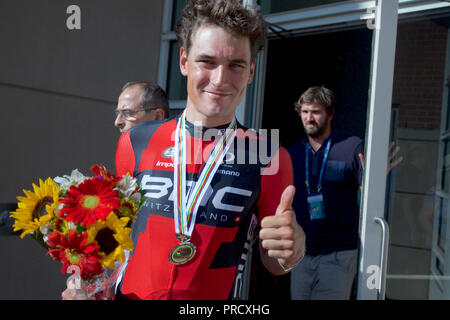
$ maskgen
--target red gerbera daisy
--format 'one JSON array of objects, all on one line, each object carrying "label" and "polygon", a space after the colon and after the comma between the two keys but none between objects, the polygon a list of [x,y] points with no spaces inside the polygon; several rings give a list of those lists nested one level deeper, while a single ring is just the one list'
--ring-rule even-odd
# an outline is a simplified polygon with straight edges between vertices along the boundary
[{"label": "red gerbera daisy", "polygon": [[83,280],[89,280],[95,275],[101,274],[104,271],[100,262],[102,258],[99,253],[99,248],[98,244],[94,242],[86,245],[87,239],[87,234],[85,231],[79,236],[76,230],[70,230],[67,236],[63,234],[56,232],[51,233],[47,241],[47,245],[54,249],[48,251],[52,258],[63,263],[61,271],[65,275],[69,266],[73,265],[79,267],[80,271],[80,275]]},{"label": "red gerbera daisy", "polygon": [[88,227],[98,220],[102,220],[105,221],[110,212],[115,209],[118,209],[120,205],[120,199],[117,191],[112,189],[112,185],[107,181],[95,177],[85,181],[78,186],[71,186],[63,199],[59,201],[65,205],[60,211],[60,217],[62,217],[69,221]]}]

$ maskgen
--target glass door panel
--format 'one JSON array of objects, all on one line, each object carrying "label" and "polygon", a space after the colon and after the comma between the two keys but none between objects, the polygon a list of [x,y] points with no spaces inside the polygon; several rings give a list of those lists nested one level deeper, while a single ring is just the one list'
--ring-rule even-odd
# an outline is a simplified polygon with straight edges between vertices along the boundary
[{"label": "glass door panel", "polygon": [[394,141],[400,148],[403,161],[391,171],[387,178],[386,213],[385,217],[390,227],[390,235],[386,282],[386,299],[450,299],[449,280],[445,277],[449,275],[450,256],[447,249],[448,195],[450,191],[450,137],[447,132],[449,121],[447,117],[449,91],[447,86],[448,70],[448,31],[450,20],[450,10],[435,12],[426,12],[411,19],[405,18],[398,21],[392,102],[396,112],[392,112],[390,140]]}]

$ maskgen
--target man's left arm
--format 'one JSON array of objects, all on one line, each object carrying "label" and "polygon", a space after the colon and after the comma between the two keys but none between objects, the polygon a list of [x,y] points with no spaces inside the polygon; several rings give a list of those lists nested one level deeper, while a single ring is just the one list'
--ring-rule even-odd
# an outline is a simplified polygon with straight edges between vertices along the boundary
[{"label": "man's left arm", "polygon": [[[400,147],[398,146],[397,145],[394,149],[395,143],[396,142],[392,141],[391,141],[388,148],[388,158],[387,165],[386,174],[389,174],[393,168],[394,168],[403,161],[403,156],[399,155]],[[359,162],[361,167],[361,176],[364,169],[364,160],[365,162],[363,146],[358,153]],[[360,189],[362,193],[362,183],[360,183]]]},{"label": "man's left arm", "polygon": [[281,275],[287,273],[300,262],[304,255],[305,251],[305,234],[303,230],[296,220],[296,216],[292,206],[293,199],[295,194],[295,188],[292,184],[292,166],[289,154],[284,148],[280,148],[279,152],[274,158],[278,165],[278,169],[275,174],[267,175],[263,174],[260,200],[258,204],[260,214],[264,217],[261,221],[261,229],[259,234],[260,242],[260,254],[262,262],[268,271],[275,275]]}]

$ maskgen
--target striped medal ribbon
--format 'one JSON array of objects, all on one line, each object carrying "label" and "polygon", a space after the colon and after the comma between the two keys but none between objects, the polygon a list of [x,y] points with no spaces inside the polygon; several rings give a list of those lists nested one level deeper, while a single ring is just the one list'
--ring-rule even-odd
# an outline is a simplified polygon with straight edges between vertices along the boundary
[{"label": "striped medal ribbon", "polygon": [[174,188],[176,196],[174,203],[174,218],[176,237],[180,243],[172,249],[169,255],[169,261],[176,265],[187,263],[193,258],[196,252],[196,246],[190,241],[196,219],[198,208],[205,193],[223,159],[233,142],[236,132],[237,123],[235,118],[231,122],[223,135],[210,153],[206,162],[203,166],[200,175],[198,179],[191,188],[188,195],[186,193],[187,180],[186,179],[186,156],[187,152],[186,147],[186,131],[185,127],[186,121],[186,108],[182,114],[180,119],[177,124],[175,137],[174,174]]}]

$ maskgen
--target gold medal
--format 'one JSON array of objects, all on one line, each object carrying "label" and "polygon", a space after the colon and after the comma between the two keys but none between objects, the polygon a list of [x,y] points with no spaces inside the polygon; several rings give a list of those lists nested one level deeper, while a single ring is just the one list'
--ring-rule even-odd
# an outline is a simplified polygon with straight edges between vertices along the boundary
[{"label": "gold medal", "polygon": [[169,253],[169,261],[173,264],[177,265],[184,264],[191,260],[196,253],[196,246],[189,241],[195,225],[198,209],[207,190],[217,170],[222,163],[227,152],[231,146],[237,131],[237,122],[235,117],[209,155],[201,170],[199,178],[190,189],[188,194],[186,177],[187,169],[187,151],[186,121],[186,108],[182,114],[177,124],[175,135],[174,160],[174,192],[176,189],[176,197],[174,200],[174,220],[176,236],[179,242]]},{"label": "gold medal", "polygon": [[170,252],[169,255],[169,260],[172,264],[177,265],[185,264],[193,258],[196,252],[196,249],[195,245],[190,242],[182,242],[174,247]]}]

